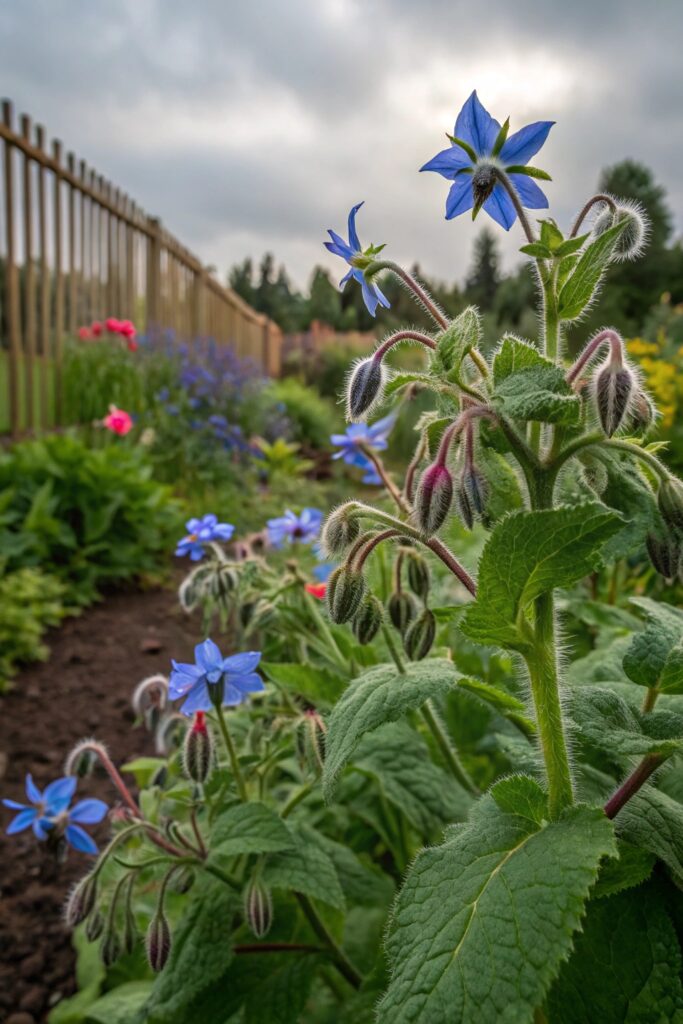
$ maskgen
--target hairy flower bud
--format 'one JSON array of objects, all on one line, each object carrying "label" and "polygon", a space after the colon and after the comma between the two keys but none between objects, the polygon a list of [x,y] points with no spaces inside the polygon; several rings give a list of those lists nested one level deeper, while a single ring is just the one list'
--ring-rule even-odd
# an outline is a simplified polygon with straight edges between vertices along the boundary
[{"label": "hairy flower bud", "polygon": [[377,634],[382,624],[383,618],[383,607],[378,598],[372,594],[367,594],[361,603],[352,623],[353,632],[360,645],[365,645],[371,642]]},{"label": "hairy flower bud", "polygon": [[389,599],[387,607],[391,621],[395,628],[403,635],[404,635],[410,624],[415,617],[417,612],[417,605],[413,596],[406,592],[393,592]]},{"label": "hairy flower bud", "polygon": [[331,620],[335,623],[340,624],[352,619],[359,607],[366,590],[366,585],[362,573],[343,565],[332,572],[327,582],[326,595],[327,605]]},{"label": "hairy flower bud", "polygon": [[158,908],[150,921],[145,938],[145,946],[148,961],[152,970],[158,973],[163,970],[168,958],[171,947],[171,935],[169,925],[163,910]]},{"label": "hairy flower bud", "polygon": [[656,415],[656,410],[651,400],[647,394],[640,389],[636,389],[632,396],[629,410],[631,427],[636,434],[645,434],[655,421]]},{"label": "hairy flower bud", "polygon": [[626,413],[633,388],[634,380],[632,372],[626,367],[617,365],[610,361],[598,370],[595,380],[595,393],[598,413],[602,427],[607,436],[612,436],[620,425]]},{"label": "hairy flower bud", "polygon": [[183,767],[187,777],[197,783],[204,783],[208,777],[212,767],[213,757],[213,745],[212,738],[206,723],[206,717],[204,711],[198,711],[190,728],[186,731],[183,749]]},{"label": "hairy flower bud", "polygon": [[103,915],[99,910],[95,910],[88,918],[85,927],[85,934],[88,941],[93,942],[97,940],[102,934],[104,928],[105,920]]},{"label": "hairy flower bud", "polygon": [[138,933],[133,912],[129,903],[126,908],[124,923],[123,940],[123,952],[130,953],[134,950],[138,940]]},{"label": "hairy flower bud", "polygon": [[409,626],[404,637],[404,648],[410,660],[420,660],[427,656],[434,642],[436,631],[436,621],[433,612],[426,607]]},{"label": "hairy flower bud", "polygon": [[295,736],[297,755],[303,770],[308,770],[318,776],[322,773],[326,752],[325,747],[327,728],[321,715],[313,708],[305,710],[298,724]]},{"label": "hairy flower bud", "polygon": [[347,383],[347,418],[353,422],[357,422],[365,418],[376,404],[382,400],[386,378],[386,371],[381,358],[369,357],[356,362],[352,368]]},{"label": "hairy flower bud", "polygon": [[484,515],[487,502],[489,489],[487,480],[475,465],[464,467],[458,478],[456,493],[456,504],[463,521],[469,529],[473,528],[474,520]]},{"label": "hairy flower bud", "polygon": [[412,591],[419,597],[424,600],[428,596],[430,584],[430,574],[429,569],[425,560],[419,553],[412,551],[407,557],[407,576],[409,585]]},{"label": "hairy flower bud", "polygon": [[120,941],[115,929],[109,924],[105,929],[99,948],[100,959],[106,968],[112,966],[121,954],[121,946]]},{"label": "hairy flower bud", "polygon": [[660,484],[657,496],[658,508],[666,524],[678,534],[683,534],[683,483],[674,477],[669,477]]},{"label": "hairy flower bud", "polygon": [[334,558],[341,557],[360,535],[360,524],[358,519],[353,517],[349,514],[352,506],[348,503],[333,510],[327,518],[323,526],[321,537],[321,546],[327,557]]},{"label": "hairy flower bud", "polygon": [[264,938],[270,929],[273,919],[273,911],[271,893],[258,878],[253,878],[247,887],[244,899],[244,913],[245,919],[254,936],[259,939]]},{"label": "hairy flower bud", "polygon": [[681,548],[675,538],[669,533],[656,534],[648,533],[646,540],[646,547],[651,563],[657,572],[668,580],[672,580],[678,575],[681,568],[682,555]]},{"label": "hairy flower bud", "polygon": [[593,227],[593,235],[598,236],[617,224],[626,222],[624,229],[614,245],[613,259],[622,261],[635,259],[642,253],[647,243],[650,227],[650,222],[642,206],[637,201],[618,199],[614,211],[606,205],[596,218]]},{"label": "hairy flower bud", "polygon": [[238,574],[230,564],[220,564],[212,574],[210,578],[210,591],[212,596],[216,599],[224,602],[228,599],[229,595],[235,591],[239,582],[239,578]]},{"label": "hairy flower bud", "polygon": [[74,928],[88,918],[94,908],[97,894],[97,876],[93,874],[88,874],[81,879],[72,890],[67,902],[65,910],[66,925],[70,928]]},{"label": "hairy flower bud", "polygon": [[437,532],[445,521],[451,506],[453,495],[453,482],[451,474],[447,467],[438,463],[433,463],[424,471],[419,482],[414,504],[414,512],[416,521],[419,528],[426,536],[430,536]]}]

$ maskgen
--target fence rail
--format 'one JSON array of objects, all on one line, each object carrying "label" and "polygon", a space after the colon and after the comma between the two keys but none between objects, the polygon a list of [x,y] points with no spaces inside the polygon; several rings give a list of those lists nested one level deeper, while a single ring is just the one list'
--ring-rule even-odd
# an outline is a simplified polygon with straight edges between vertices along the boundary
[{"label": "fence rail", "polygon": [[4,100],[0,119],[3,171],[0,181],[0,433],[3,427],[13,436],[62,424],[62,369],[64,338],[75,333],[79,325],[111,316],[130,319],[145,330],[172,329],[181,340],[207,336],[256,361],[265,372],[276,377],[281,367],[282,334],[277,324],[253,309],[235,293],[220,283],[199,259],[124,193],[53,139],[48,152],[45,129],[23,114],[17,131],[11,101]]}]

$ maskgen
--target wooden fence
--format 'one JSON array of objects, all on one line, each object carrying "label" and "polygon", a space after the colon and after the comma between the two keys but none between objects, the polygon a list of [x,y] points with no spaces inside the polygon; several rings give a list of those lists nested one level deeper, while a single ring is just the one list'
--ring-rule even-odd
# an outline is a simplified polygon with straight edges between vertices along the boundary
[{"label": "wooden fence", "polygon": [[200,261],[165,230],[159,220],[146,214],[129,197],[54,140],[48,152],[45,129],[23,114],[16,130],[11,102],[3,101],[0,123],[4,170],[0,182],[0,426],[13,436],[62,424],[62,357],[65,337],[75,334],[79,325],[111,316],[132,319],[140,330],[172,329],[182,341],[205,336],[234,349],[238,355],[253,359],[273,377],[280,372],[282,335],[278,326],[220,283]]}]

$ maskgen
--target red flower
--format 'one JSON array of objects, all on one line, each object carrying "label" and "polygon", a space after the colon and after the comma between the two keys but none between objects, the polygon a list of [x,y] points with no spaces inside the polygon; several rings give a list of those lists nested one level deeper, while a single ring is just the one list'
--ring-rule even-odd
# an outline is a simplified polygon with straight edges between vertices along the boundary
[{"label": "red flower", "polygon": [[313,584],[309,583],[305,585],[305,591],[320,600],[325,599],[326,587],[326,583]]},{"label": "red flower", "polygon": [[101,336],[103,329],[102,324],[98,321],[94,321],[91,325],[90,331],[93,337],[97,337]]},{"label": "red flower", "polygon": [[109,413],[103,421],[105,427],[114,433],[120,436],[124,436],[132,429],[133,423],[131,416],[126,411],[119,409],[114,405],[111,405]]},{"label": "red flower", "polygon": [[116,318],[110,317],[106,319],[105,324],[107,331],[111,333],[120,333],[121,329],[121,322]]},{"label": "red flower", "polygon": [[129,320],[120,321],[118,330],[123,336],[129,339],[135,338],[137,332],[133,323]]},{"label": "red flower", "polygon": [[92,335],[91,330],[86,326],[82,326],[78,328],[77,334],[79,339],[83,341],[91,339]]},{"label": "red flower", "polygon": [[138,350],[139,346],[138,342],[133,338],[128,338],[127,343],[127,347],[130,352],[135,352]]}]

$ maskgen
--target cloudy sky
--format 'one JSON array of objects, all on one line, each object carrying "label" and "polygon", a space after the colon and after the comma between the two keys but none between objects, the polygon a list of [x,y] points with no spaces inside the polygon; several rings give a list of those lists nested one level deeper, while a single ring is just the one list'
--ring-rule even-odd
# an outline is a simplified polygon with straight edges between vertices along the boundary
[{"label": "cloudy sky", "polygon": [[[413,262],[444,279],[461,279],[468,265],[475,228],[468,217],[444,221],[445,180],[416,170],[442,147],[459,108],[473,87],[499,121],[511,114],[511,131],[538,118],[558,121],[537,162],[554,176],[547,188],[553,214],[562,224],[594,189],[600,168],[628,156],[647,162],[667,189],[679,232],[683,230],[683,65],[680,58],[683,4],[676,0],[399,0],[0,0],[0,91],[144,207],[221,274],[233,261],[272,250],[302,287],[316,261],[341,271],[320,246],[326,227],[342,228],[350,205],[366,200],[359,224],[362,241],[387,242],[395,260]],[[521,238],[497,229],[508,266],[514,259]]]}]

